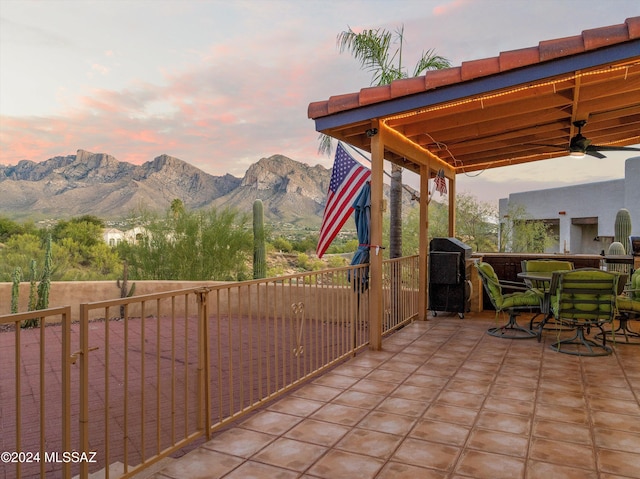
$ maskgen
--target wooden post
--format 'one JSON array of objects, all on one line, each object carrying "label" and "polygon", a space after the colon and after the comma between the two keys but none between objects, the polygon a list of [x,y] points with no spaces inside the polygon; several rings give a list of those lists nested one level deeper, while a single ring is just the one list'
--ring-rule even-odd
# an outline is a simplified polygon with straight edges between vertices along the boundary
[{"label": "wooden post", "polygon": [[455,237],[456,231],[455,225],[456,223],[456,206],[455,183],[455,176],[449,179],[449,188],[448,192],[449,198],[449,237]]},{"label": "wooden post", "polygon": [[419,224],[419,274],[418,319],[422,321],[427,320],[428,300],[428,216],[429,194],[429,184],[430,172],[429,161],[426,165],[421,165],[420,170],[420,201]]},{"label": "wooden post", "polygon": [[[383,297],[382,286],[382,251],[375,248],[382,244],[383,199],[384,149],[383,139],[379,131],[371,139],[371,221],[370,242],[372,246],[370,252],[370,281],[369,304],[370,349],[381,350],[382,334]],[[377,129],[379,122],[373,122],[371,127]]]}]

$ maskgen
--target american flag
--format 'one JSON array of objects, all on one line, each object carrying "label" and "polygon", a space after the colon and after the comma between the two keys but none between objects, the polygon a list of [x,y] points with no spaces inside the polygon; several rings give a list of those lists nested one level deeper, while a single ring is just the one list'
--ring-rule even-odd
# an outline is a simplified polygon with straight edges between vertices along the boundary
[{"label": "american flag", "polygon": [[434,180],[435,185],[435,189],[439,192],[441,196],[447,193],[447,189],[446,182],[443,169],[439,169],[439,170]]},{"label": "american flag", "polygon": [[353,211],[353,201],[366,181],[370,178],[371,172],[355,160],[344,148],[341,143],[338,143],[329,188],[327,200],[325,208],[316,252],[318,257],[322,256]]}]

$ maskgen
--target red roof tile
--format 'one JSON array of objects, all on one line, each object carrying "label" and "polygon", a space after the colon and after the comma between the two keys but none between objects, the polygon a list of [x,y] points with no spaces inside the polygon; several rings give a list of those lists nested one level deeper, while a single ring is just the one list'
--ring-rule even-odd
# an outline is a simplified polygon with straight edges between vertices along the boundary
[{"label": "red roof tile", "polygon": [[423,76],[393,81],[390,85],[365,88],[355,93],[333,96],[329,100],[310,103],[308,110],[308,117],[313,119],[339,112],[433,89],[494,74],[596,49],[640,38],[640,17],[631,17],[622,24],[603,27],[584,31],[579,35],[540,42],[539,46],[503,52],[499,56],[465,62],[459,67],[430,71]]}]

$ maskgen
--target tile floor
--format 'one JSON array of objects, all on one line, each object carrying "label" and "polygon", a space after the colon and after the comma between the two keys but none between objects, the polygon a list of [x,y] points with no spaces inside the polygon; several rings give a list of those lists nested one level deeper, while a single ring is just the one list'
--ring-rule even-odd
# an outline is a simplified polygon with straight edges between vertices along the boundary
[{"label": "tile floor", "polygon": [[534,339],[512,340],[490,337],[484,331],[495,324],[493,314],[479,318],[443,315],[409,325],[383,342],[383,351],[366,351],[240,422],[237,426],[216,434],[212,439],[153,475],[153,479],[182,478],[268,479],[442,478],[531,479],[640,478],[640,346],[617,345],[613,356],[588,358],[556,353],[548,348],[556,334],[547,331],[541,344]]}]

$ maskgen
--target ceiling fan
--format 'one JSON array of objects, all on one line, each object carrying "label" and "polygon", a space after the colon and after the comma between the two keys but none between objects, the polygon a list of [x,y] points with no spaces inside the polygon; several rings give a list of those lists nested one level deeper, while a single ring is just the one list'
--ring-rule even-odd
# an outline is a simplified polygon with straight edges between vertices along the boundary
[{"label": "ceiling fan", "polygon": [[573,121],[573,125],[578,129],[578,133],[571,138],[569,148],[570,156],[578,157],[582,157],[586,154],[598,158],[606,158],[600,151],[640,151],[640,148],[616,146],[592,145],[590,140],[581,134],[581,129],[586,125],[587,121],[584,120]]}]

